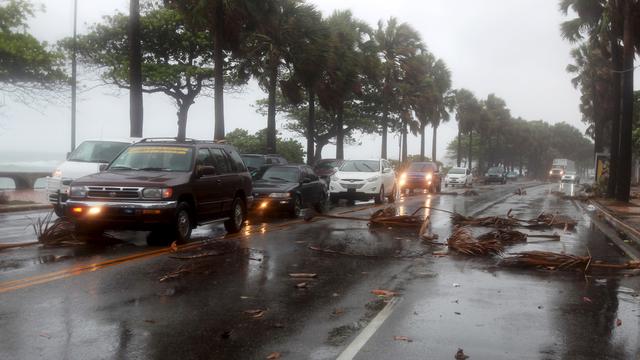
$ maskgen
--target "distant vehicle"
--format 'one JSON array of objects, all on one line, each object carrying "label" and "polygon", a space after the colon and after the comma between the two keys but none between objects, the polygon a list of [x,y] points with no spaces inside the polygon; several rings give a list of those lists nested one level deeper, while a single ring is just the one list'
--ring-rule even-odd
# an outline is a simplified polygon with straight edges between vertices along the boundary
[{"label": "distant vehicle", "polygon": [[580,176],[577,173],[573,172],[568,172],[562,176],[561,181],[563,183],[572,183],[579,184],[581,179],[580,180]]},{"label": "distant vehicle", "polygon": [[215,221],[223,221],[227,232],[236,233],[244,226],[246,210],[253,200],[251,178],[240,156],[232,146],[205,141],[187,140],[178,143],[175,139],[144,139],[128,147],[100,173],[79,178],[71,183],[67,211],[69,218],[75,223],[77,233],[98,234],[107,229],[152,230],[147,240],[150,245],[169,243],[174,240],[185,241],[189,239],[193,228],[199,225]]},{"label": "distant vehicle", "polygon": [[519,174],[517,172],[513,171],[509,172],[506,175],[507,180],[517,180],[519,176]]},{"label": "distant vehicle", "polygon": [[448,172],[444,179],[445,187],[459,185],[468,186],[472,186],[473,178],[472,174],[470,169],[466,168],[458,167],[452,167]]},{"label": "distant vehicle", "polygon": [[285,158],[280,155],[274,154],[242,154],[241,157],[250,173],[254,179],[259,179],[267,168],[273,165],[285,165],[289,163]]},{"label": "distant vehicle", "polygon": [[376,204],[380,204],[384,202],[385,196],[391,202],[395,201],[398,190],[395,173],[388,161],[384,159],[377,159],[375,160],[346,160],[340,167],[336,173],[332,175],[330,185],[330,196],[332,202],[336,202],[340,199],[355,200],[367,200],[374,199]]},{"label": "distant vehicle", "polygon": [[254,209],[263,212],[267,211],[286,210],[291,216],[296,217],[300,215],[303,208],[310,207],[314,207],[317,211],[322,212],[326,209],[329,199],[328,187],[325,181],[319,178],[312,168],[306,165],[275,165],[268,168],[259,180],[255,180],[253,184]]},{"label": "distant vehicle", "polygon": [[484,182],[485,184],[497,182],[497,183],[506,184],[507,179],[506,176],[506,172],[504,168],[499,166],[500,167],[492,167],[488,169],[486,175],[485,173]]},{"label": "distant vehicle", "polygon": [[60,217],[64,216],[66,204],[68,197],[69,186],[73,180],[88,175],[99,172],[100,165],[109,163],[124,149],[141,138],[125,138],[123,139],[101,140],[90,140],[84,141],[77,146],[72,152],[67,155],[67,159],[56,168],[52,175],[46,178],[46,191],[48,200],[53,206],[54,212]]},{"label": "distant vehicle", "polygon": [[431,162],[412,162],[406,170],[399,176],[399,187],[401,191],[408,189],[412,191],[416,189],[425,189],[432,193],[441,192],[441,184],[442,180],[437,163]]},{"label": "distant vehicle", "polygon": [[559,180],[567,173],[575,173],[576,171],[575,163],[573,161],[566,159],[554,159],[552,163],[552,167],[549,173],[549,180]]},{"label": "distant vehicle", "polygon": [[315,173],[320,177],[326,181],[329,181],[331,177],[343,163],[343,160],[331,159],[320,159],[316,164],[314,168]]}]

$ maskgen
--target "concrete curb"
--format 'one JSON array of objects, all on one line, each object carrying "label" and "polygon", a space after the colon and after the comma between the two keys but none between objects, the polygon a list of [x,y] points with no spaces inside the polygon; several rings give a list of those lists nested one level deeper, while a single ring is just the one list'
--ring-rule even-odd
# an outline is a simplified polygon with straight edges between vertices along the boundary
[{"label": "concrete curb", "polygon": [[41,210],[52,209],[52,205],[48,204],[29,204],[25,205],[8,205],[4,206],[0,205],[0,213],[6,213],[17,212],[37,210]]},{"label": "concrete curb", "polygon": [[637,248],[626,243],[617,233],[613,233],[605,228],[608,226],[617,232],[625,234],[628,239],[635,242],[636,246],[640,246],[640,231],[624,223],[625,222],[611,213],[601,204],[596,200],[589,200],[589,204],[593,205],[603,216],[604,220],[601,220],[596,217],[590,216],[595,225],[617,245],[622,250],[631,258],[634,260],[640,260],[640,252]]}]

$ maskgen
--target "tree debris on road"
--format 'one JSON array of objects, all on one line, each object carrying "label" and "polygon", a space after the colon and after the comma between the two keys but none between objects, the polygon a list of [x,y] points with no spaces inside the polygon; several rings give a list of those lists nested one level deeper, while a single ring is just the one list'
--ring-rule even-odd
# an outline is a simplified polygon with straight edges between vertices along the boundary
[{"label": "tree debris on road", "polygon": [[481,241],[474,237],[469,227],[459,227],[453,231],[453,232],[447,241],[449,248],[464,254],[477,256],[479,255],[500,254],[504,248],[503,244],[498,239],[488,239]]},{"label": "tree debris on road", "polygon": [[574,269],[586,272],[591,268],[620,270],[631,269],[640,269],[640,261],[630,261],[620,264],[615,264],[598,261],[594,261],[591,256],[582,256],[542,251],[524,251],[526,252],[512,253],[502,259],[501,265],[511,267],[526,267],[543,268],[551,270],[561,270]]}]

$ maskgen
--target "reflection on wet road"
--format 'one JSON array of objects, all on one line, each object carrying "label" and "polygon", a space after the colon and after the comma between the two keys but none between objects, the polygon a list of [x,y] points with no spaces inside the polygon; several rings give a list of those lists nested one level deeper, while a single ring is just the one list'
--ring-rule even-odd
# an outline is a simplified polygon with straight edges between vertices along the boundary
[{"label": "reflection on wet road", "polygon": [[[425,209],[438,240],[433,243],[420,241],[414,229],[371,227],[364,221],[328,219],[280,219],[276,217],[252,217],[243,233],[227,237],[219,226],[210,226],[194,231],[194,241],[177,250],[145,247],[144,234],[114,233],[119,242],[62,247],[33,247],[0,251],[0,313],[0,358],[135,359],[263,359],[273,352],[281,353],[283,359],[335,359],[386,303],[370,293],[376,288],[398,292],[402,301],[356,355],[358,359],[395,359],[452,358],[459,347],[473,359],[520,358],[561,359],[597,358],[630,359],[640,356],[639,279],[612,273],[561,272],[545,270],[506,269],[499,266],[499,258],[469,258],[449,252],[443,245],[452,229],[448,213]],[[543,211],[563,213],[580,221],[575,231],[547,230],[543,233],[559,232],[562,240],[529,242],[508,247],[507,252],[538,250],[584,254],[588,252],[605,261],[623,261],[622,255],[590,223],[573,201],[554,193],[572,191],[568,185],[546,184],[528,188],[526,196],[512,195],[520,183],[503,186],[477,186],[478,196],[416,194],[397,201],[398,214],[409,214],[422,205],[469,215],[505,215],[510,211],[517,217],[533,218]],[[331,213],[367,218],[378,208],[366,203],[335,209]],[[406,336],[411,342],[394,340],[395,336]],[[307,274],[305,279],[291,274]]]}]

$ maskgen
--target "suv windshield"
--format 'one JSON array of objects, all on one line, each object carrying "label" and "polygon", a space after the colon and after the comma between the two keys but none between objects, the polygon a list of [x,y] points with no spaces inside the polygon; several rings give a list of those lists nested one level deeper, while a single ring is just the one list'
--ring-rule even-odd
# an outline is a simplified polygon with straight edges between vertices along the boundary
[{"label": "suv windshield", "polygon": [[251,156],[241,155],[241,157],[246,167],[251,168],[258,169],[265,165],[265,158],[260,156]]},{"label": "suv windshield", "polygon": [[85,141],[78,146],[70,155],[68,159],[70,161],[102,163],[109,163],[125,148],[131,144],[121,142],[99,141]]},{"label": "suv windshield", "polygon": [[429,163],[413,163],[409,165],[408,171],[413,172],[422,172],[433,171],[435,170],[435,166],[433,164]]},{"label": "suv windshield", "polygon": [[503,171],[499,168],[497,167],[493,167],[489,169],[488,169],[487,173],[490,174],[494,175],[497,174],[501,174],[502,172]]},{"label": "suv windshield", "polygon": [[300,178],[298,169],[294,167],[281,167],[275,166],[267,169],[262,176],[262,180],[280,181],[293,182],[298,183]]},{"label": "suv windshield", "polygon": [[451,168],[453,169],[449,170],[449,174],[464,174],[466,173],[466,169],[460,168]]},{"label": "suv windshield", "polygon": [[170,146],[132,146],[127,149],[110,165],[109,170],[138,170],[161,171],[188,171],[191,169],[193,157],[193,149],[188,147]]},{"label": "suv windshield", "polygon": [[340,171],[347,172],[377,172],[380,170],[380,166],[379,161],[373,160],[348,160],[340,167]]}]

